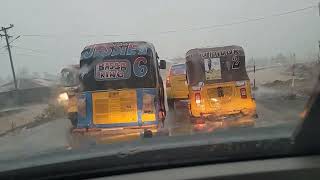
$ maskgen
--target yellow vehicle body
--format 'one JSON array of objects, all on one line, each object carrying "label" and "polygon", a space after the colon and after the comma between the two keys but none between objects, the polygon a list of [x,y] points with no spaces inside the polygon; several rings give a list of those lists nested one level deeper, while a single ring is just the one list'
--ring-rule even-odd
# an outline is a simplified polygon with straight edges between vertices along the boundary
[{"label": "yellow vehicle body", "polygon": [[137,112],[136,98],[136,94],[134,90],[126,90],[128,91],[110,92],[96,92],[92,93],[93,111],[93,124],[105,124],[126,123],[131,123],[137,121],[137,116],[135,115]]},{"label": "yellow vehicle body", "polygon": [[77,122],[76,123],[78,109],[77,106],[78,91],[79,81],[78,77],[80,68],[79,65],[72,65],[66,67],[61,70],[60,75],[60,92],[58,98],[58,102],[61,103],[64,107],[65,113],[68,115],[68,119],[70,119],[73,126],[75,126]]},{"label": "yellow vehicle body", "polygon": [[183,100],[188,99],[188,95],[189,91],[188,90],[188,86],[186,82],[185,65],[186,64],[175,64],[177,65],[173,65],[170,69],[168,75],[166,79],[166,88],[167,98],[169,106],[171,106],[175,100]]},{"label": "yellow vehicle body", "polygon": [[[138,113],[137,94],[136,89],[130,89],[126,90],[114,91],[96,92],[92,93],[93,111],[93,123],[97,125],[108,124],[106,125],[119,124],[127,124],[134,123],[138,122],[138,118],[137,113]],[[156,118],[156,112],[152,109],[146,110],[141,114],[141,119],[142,123],[150,121],[154,121]],[[153,102],[146,96],[144,96],[144,101]]]},{"label": "yellow vehicle body", "polygon": [[[246,116],[256,116],[256,105],[255,101],[252,97],[251,92],[250,81],[243,81],[244,86],[237,86],[235,82],[231,82],[211,84],[204,85],[199,91],[195,91],[190,88],[189,90],[190,92],[190,114],[194,117],[205,117],[212,116],[217,117],[229,115],[234,115],[239,114]],[[219,96],[219,89],[223,91],[223,96],[221,93]],[[246,95],[241,95],[241,92],[246,92]],[[201,97],[199,98],[195,96]]]},{"label": "yellow vehicle body", "polygon": [[77,114],[78,110],[78,103],[77,105],[78,97],[78,93],[73,91],[76,91],[74,90],[70,90],[70,87],[65,87],[61,89],[57,99],[59,104],[63,106],[65,114],[66,114],[71,121],[72,125],[75,125],[76,123]]},{"label": "yellow vehicle body", "polygon": [[[65,88],[62,89],[64,90],[60,90],[61,92],[58,96],[58,101],[64,108],[65,113],[69,114],[70,113],[76,113],[77,111],[77,96],[75,92],[67,92],[69,91]],[[68,95],[71,93],[73,95]]]},{"label": "yellow vehicle body", "polygon": [[249,117],[250,122],[254,122],[253,118],[257,117],[256,110],[256,104],[254,98],[252,97],[251,90],[250,80],[246,71],[245,62],[245,55],[243,47],[233,45],[231,46],[208,48],[192,49],[187,52],[186,57],[186,62],[189,96],[189,109],[191,117],[194,117],[201,120],[203,117],[217,119],[231,117],[236,117],[237,120],[246,119],[243,117]]},{"label": "yellow vehicle body", "polygon": [[184,75],[175,75],[173,76],[168,76],[169,80],[170,78],[171,85],[170,87],[166,87],[167,97],[169,99],[188,99],[188,95],[189,91],[188,92],[188,87],[186,84],[186,76]]},{"label": "yellow vehicle body", "polygon": [[67,102],[66,112],[69,113],[76,113],[77,111],[77,96],[75,95],[73,96],[69,96],[68,103]]}]

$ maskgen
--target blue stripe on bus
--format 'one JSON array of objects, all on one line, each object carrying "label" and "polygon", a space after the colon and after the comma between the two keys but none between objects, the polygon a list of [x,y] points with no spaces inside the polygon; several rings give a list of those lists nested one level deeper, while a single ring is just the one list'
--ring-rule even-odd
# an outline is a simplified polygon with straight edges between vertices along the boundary
[{"label": "blue stripe on bus", "polygon": [[[87,117],[81,116],[81,114],[79,113],[77,113],[77,127],[81,127],[86,126],[86,122],[85,124]],[[81,99],[86,99],[86,98],[85,94],[81,94],[78,99],[79,102],[80,100]]]},{"label": "blue stripe on bus", "polygon": [[137,90],[136,88],[137,102],[137,109],[138,123],[140,127],[142,124],[142,116],[143,100],[143,90],[142,88],[138,88]]},{"label": "blue stripe on bus", "polygon": [[159,96],[157,92],[158,92],[156,88],[143,88],[143,94],[149,94],[154,96],[155,100],[154,102],[155,110],[156,111],[155,114],[156,119],[149,120],[145,120],[147,121],[142,124],[146,124],[147,122],[154,121],[157,123],[158,123],[159,117],[158,118],[159,112],[159,101],[160,99],[158,98]]},{"label": "blue stripe on bus", "polygon": [[87,120],[90,124],[90,127],[92,127],[93,123],[93,107],[92,103],[93,105],[92,98],[92,94],[91,92],[87,92],[86,94],[87,102],[86,100],[87,104],[87,108],[86,106],[87,114]]},{"label": "blue stripe on bus", "polygon": [[142,124],[144,125],[155,125],[159,123],[156,121],[147,121]]},{"label": "blue stripe on bus", "polygon": [[80,116],[80,114],[79,113],[77,119],[78,117],[77,127],[80,128],[87,128],[92,126],[92,97],[90,92],[85,92],[78,98],[81,99],[79,98],[84,98],[86,103],[86,117]]}]

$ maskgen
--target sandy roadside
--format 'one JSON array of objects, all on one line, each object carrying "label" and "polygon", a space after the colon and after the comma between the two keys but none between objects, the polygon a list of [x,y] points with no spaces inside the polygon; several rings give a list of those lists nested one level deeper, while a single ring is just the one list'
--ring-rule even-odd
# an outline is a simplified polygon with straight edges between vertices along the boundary
[{"label": "sandy roadside", "polygon": [[249,72],[248,74],[251,81],[252,82],[253,82],[255,76],[256,82],[256,86],[257,84],[258,86],[266,83],[270,83],[276,80],[285,81],[286,81],[292,78],[291,76],[282,73],[284,72],[286,68],[282,66],[278,66],[280,67],[274,67],[269,69],[265,69],[257,71],[256,72],[254,76],[254,73],[253,72]]},{"label": "sandy roadside", "polygon": [[46,104],[39,104],[35,105],[31,105],[22,107],[23,108],[21,111],[17,111],[16,113],[5,116],[0,117],[0,134],[2,134],[8,131],[17,127],[25,125],[31,123],[35,121],[36,117],[40,115],[48,105]]}]

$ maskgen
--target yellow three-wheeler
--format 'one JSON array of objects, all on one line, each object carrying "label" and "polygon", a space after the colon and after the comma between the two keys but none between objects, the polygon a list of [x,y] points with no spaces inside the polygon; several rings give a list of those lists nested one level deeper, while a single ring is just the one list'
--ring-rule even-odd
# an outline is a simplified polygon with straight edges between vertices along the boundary
[{"label": "yellow three-wheeler", "polygon": [[178,100],[184,100],[188,99],[188,87],[185,82],[186,82],[186,70],[185,63],[181,64],[175,64],[171,66],[166,79],[166,86],[167,100],[169,108],[173,108],[174,106],[174,102]]},{"label": "yellow three-wheeler", "polygon": [[[242,47],[238,46],[228,46],[224,47],[193,49],[189,50],[186,54],[187,78],[189,93],[189,110],[192,118],[205,119],[218,119],[228,117],[256,117],[256,104],[253,96],[252,98],[250,81],[245,68],[245,55]],[[247,123],[254,124],[254,118],[249,118],[245,120]]]},{"label": "yellow three-wheeler", "polygon": [[79,65],[73,65],[65,67],[61,70],[60,75],[60,85],[58,98],[58,102],[64,106],[64,109],[67,114],[69,119],[70,119],[72,125],[74,126],[76,125],[77,115],[77,93],[79,85]]}]

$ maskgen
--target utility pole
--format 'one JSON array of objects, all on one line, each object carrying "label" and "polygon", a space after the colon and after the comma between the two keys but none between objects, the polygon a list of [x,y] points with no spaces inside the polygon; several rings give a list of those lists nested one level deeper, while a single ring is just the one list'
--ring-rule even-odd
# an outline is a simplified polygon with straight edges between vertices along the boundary
[{"label": "utility pole", "polygon": [[[318,62],[320,65],[320,41],[318,41],[319,50],[318,55]],[[320,17],[320,1],[318,4],[319,14]]]},{"label": "utility pole", "polygon": [[289,97],[291,99],[295,99],[296,97],[296,95],[294,91],[295,81],[295,74],[296,58],[295,53],[294,53],[290,55],[292,62],[292,67],[291,65],[292,69],[292,79],[291,86],[289,94],[288,98]]},{"label": "utility pole", "polygon": [[320,17],[320,1],[318,4],[319,14]]},{"label": "utility pole", "polygon": [[295,52],[292,56],[293,63],[292,68],[292,85],[291,83],[292,89],[294,89],[295,83],[295,65],[296,61],[295,56]]},{"label": "utility pole", "polygon": [[8,39],[12,36],[10,36],[7,34],[7,30],[8,30],[14,27],[13,24],[12,25],[11,23],[9,27],[2,27],[0,31],[0,32],[3,31],[4,33],[4,35],[0,34],[0,37],[4,37],[3,36],[5,37],[8,51],[11,65],[12,72],[13,74],[13,76],[15,88],[16,91],[18,89],[17,85],[17,81],[16,79],[14,67],[12,57],[9,41]]},{"label": "utility pole", "polygon": [[320,64],[320,41],[318,41],[319,50],[318,55],[318,64]]}]

